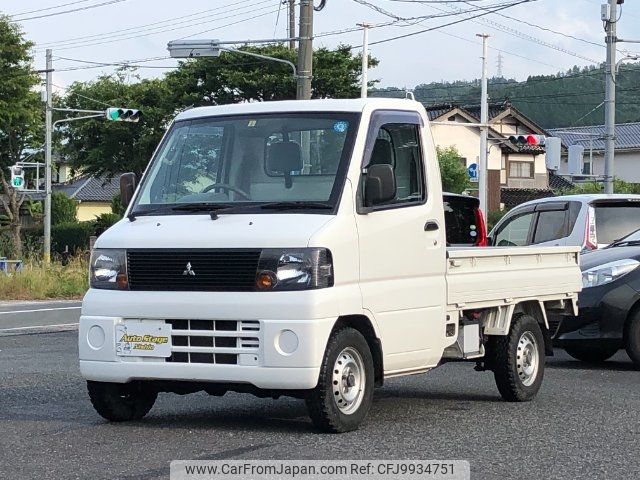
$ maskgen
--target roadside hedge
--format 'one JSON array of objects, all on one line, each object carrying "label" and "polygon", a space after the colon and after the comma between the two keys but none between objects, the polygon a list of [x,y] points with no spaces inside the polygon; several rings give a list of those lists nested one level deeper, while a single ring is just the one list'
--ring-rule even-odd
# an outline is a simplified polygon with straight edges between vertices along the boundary
[{"label": "roadside hedge", "polygon": [[96,225],[94,221],[87,221],[83,222],[73,222],[63,223],[53,226],[51,230],[52,247],[52,251],[60,254],[67,251],[71,254],[75,254],[82,251],[86,251],[89,249],[90,237],[95,234]]}]

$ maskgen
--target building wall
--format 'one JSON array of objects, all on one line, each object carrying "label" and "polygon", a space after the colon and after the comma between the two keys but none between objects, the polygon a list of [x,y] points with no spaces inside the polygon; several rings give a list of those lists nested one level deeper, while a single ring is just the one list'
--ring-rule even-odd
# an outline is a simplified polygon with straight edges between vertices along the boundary
[{"label": "building wall", "polygon": [[108,202],[81,202],[78,207],[77,217],[79,221],[84,221],[93,220],[99,215],[105,213],[111,213],[111,204]]},{"label": "building wall", "polygon": [[[631,183],[640,183],[640,150],[635,151],[621,152],[615,152],[614,169],[614,175],[618,178]],[[604,175],[604,158],[602,153],[598,152],[593,154],[593,163],[591,171],[593,175]],[[561,164],[559,173],[568,173],[568,165],[567,158],[563,158]],[[584,160],[586,164],[590,161],[589,151],[585,149]]]},{"label": "building wall", "polygon": [[[462,157],[466,158],[466,162],[467,166],[478,162],[480,149],[480,133],[478,128],[474,127],[467,127],[455,126],[461,124],[456,122],[455,125],[432,125],[432,130],[435,144],[440,147],[455,147]],[[488,169],[500,170],[501,160],[501,149],[496,145],[490,149],[488,161]],[[490,141],[489,144],[496,143]]]}]

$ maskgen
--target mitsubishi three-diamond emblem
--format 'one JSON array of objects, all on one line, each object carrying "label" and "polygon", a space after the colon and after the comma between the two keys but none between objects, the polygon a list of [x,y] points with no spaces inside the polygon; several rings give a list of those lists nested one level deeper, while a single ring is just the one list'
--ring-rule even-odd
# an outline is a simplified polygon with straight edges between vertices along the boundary
[{"label": "mitsubishi three-diamond emblem", "polygon": [[196,274],[192,267],[191,263],[189,261],[186,266],[186,270],[184,270],[182,275],[185,276],[195,276]]}]

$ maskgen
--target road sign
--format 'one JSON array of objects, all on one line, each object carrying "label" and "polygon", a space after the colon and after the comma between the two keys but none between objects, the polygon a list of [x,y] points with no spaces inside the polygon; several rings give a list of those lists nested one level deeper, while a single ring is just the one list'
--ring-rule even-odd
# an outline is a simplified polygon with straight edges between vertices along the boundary
[{"label": "road sign", "polygon": [[473,163],[468,166],[467,171],[471,182],[478,182],[478,165],[477,163]]}]

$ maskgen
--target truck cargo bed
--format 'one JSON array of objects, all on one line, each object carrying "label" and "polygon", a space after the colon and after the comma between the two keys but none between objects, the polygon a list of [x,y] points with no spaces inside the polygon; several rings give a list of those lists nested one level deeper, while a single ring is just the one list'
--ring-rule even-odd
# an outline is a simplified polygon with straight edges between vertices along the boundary
[{"label": "truck cargo bed", "polygon": [[581,271],[575,266],[579,265],[579,247],[491,247],[489,248],[451,248],[447,250],[447,300],[450,308],[476,308],[513,303],[516,298],[520,301],[529,298],[544,301],[575,297],[582,289]]}]

